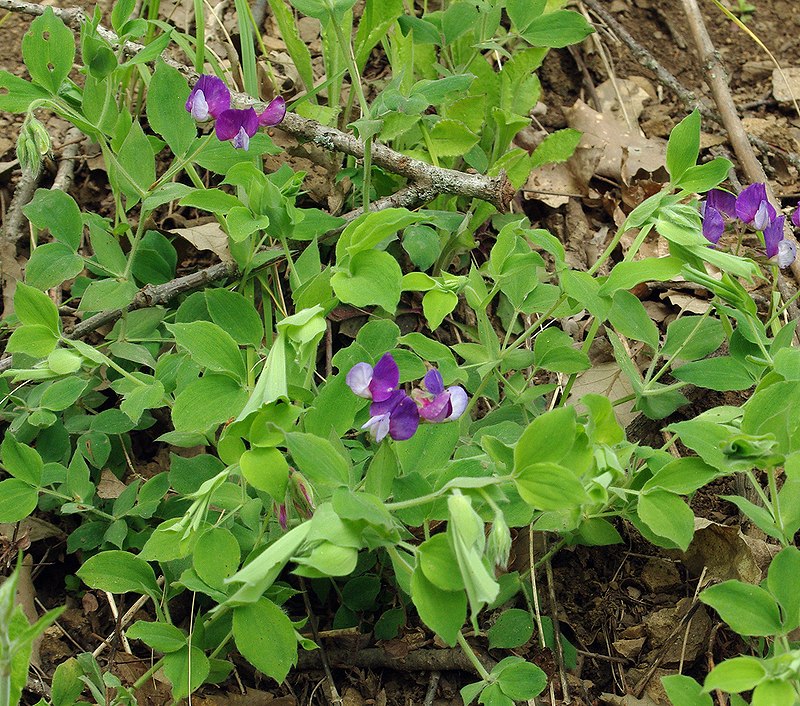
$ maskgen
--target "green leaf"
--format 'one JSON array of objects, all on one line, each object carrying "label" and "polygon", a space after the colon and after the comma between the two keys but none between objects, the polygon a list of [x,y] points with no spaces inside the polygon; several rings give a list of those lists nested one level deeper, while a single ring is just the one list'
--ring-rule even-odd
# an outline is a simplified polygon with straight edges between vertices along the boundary
[{"label": "green leaf", "polygon": [[721,474],[718,469],[705,463],[701,458],[690,456],[671,461],[659,469],[643,486],[643,490],[649,490],[653,488],[660,488],[681,495],[688,495],[712,481]]},{"label": "green leaf", "polygon": [[226,579],[233,575],[239,567],[240,559],[240,546],[234,535],[230,530],[220,527],[215,527],[204,532],[195,545],[192,554],[192,564],[198,576],[211,587],[224,589]]},{"label": "green leaf", "polygon": [[431,151],[436,157],[449,157],[463,155],[479,142],[480,138],[463,123],[452,119],[442,119],[436,123],[430,131]]},{"label": "green leaf", "polygon": [[312,91],[314,87],[314,75],[311,56],[308,47],[300,37],[291,9],[283,0],[268,0],[270,8],[288,52],[304,84],[306,91]]},{"label": "green leaf", "polygon": [[73,34],[55,14],[51,7],[47,7],[42,15],[33,20],[27,33],[23,36],[22,43],[23,59],[33,81],[55,95],[70,72],[75,58],[75,44]]},{"label": "green leaf", "polygon": [[432,536],[418,547],[417,555],[419,568],[427,579],[437,588],[443,591],[455,592],[463,590],[464,584],[460,572],[453,570],[457,565],[457,559],[445,533],[440,533]]},{"label": "green leaf", "polygon": [[522,32],[537,18],[542,15],[547,3],[546,0],[506,0],[506,10],[517,32]]},{"label": "green leaf", "polygon": [[781,634],[781,623],[779,610],[774,598],[763,588],[733,580],[729,580],[706,589],[700,595],[700,600],[716,610],[722,619],[735,631],[741,635],[750,636],[768,636]]},{"label": "green leaf", "polygon": [[141,241],[134,257],[131,270],[135,278],[142,283],[151,284],[163,284],[171,280],[174,276],[177,260],[177,254],[175,249],[167,238],[157,231],[148,230]]},{"label": "green leaf", "polygon": [[11,353],[19,352],[38,358],[44,358],[53,352],[58,342],[58,337],[47,327],[40,325],[26,325],[15,330],[9,338],[6,347],[6,352]]},{"label": "green leaf", "polygon": [[99,553],[87,559],[76,573],[89,587],[115,593],[135,592],[148,595],[156,601],[160,601],[161,591],[156,582],[155,575],[152,568],[148,563],[128,552],[124,551],[113,550]]},{"label": "green leaf", "polygon": [[190,206],[214,213],[225,214],[235,207],[243,207],[242,202],[238,198],[219,189],[213,188],[211,189],[196,189],[180,199],[179,204],[183,206]]},{"label": "green leaf", "polygon": [[185,155],[194,142],[197,134],[197,127],[191,115],[185,108],[185,103],[190,91],[185,78],[174,68],[159,60],[148,88],[147,115],[149,123],[153,130],[162,137],[175,155]]},{"label": "green leaf", "polygon": [[700,129],[701,119],[699,111],[695,110],[672,129],[668,143],[666,155],[666,165],[673,184],[677,184],[685,172],[696,164],[699,155],[700,141]]},{"label": "green leaf", "polygon": [[265,448],[254,447],[244,452],[239,461],[242,473],[248,483],[257,489],[266,492],[278,503],[282,503],[285,496],[289,474],[289,467],[283,454],[278,449],[269,447]]},{"label": "green leaf", "polygon": [[692,678],[684,675],[676,674],[672,674],[661,678],[662,684],[671,702],[683,706],[713,706],[713,701],[710,695],[704,692],[702,687]]},{"label": "green leaf", "polygon": [[242,242],[252,235],[262,230],[266,230],[270,222],[269,217],[264,215],[258,216],[254,215],[250,209],[246,207],[237,205],[224,212],[228,234],[234,243]]},{"label": "green leaf", "polygon": [[794,706],[797,702],[797,695],[793,680],[784,680],[787,678],[782,676],[780,677],[763,681],[754,689],[751,701],[751,706]]},{"label": "green leaf", "polygon": [[458,303],[458,297],[454,292],[435,290],[435,289],[426,293],[423,298],[423,311],[429,326],[432,331],[438,328],[441,324],[445,317],[449,315],[456,307]]},{"label": "green leaf", "polygon": [[14,298],[14,310],[23,325],[41,325],[46,327],[55,335],[59,335],[60,321],[58,311],[52,299],[44,293],[19,281],[16,287]]},{"label": "green leaf", "polygon": [[681,177],[677,181],[676,186],[691,193],[703,193],[717,186],[726,179],[733,166],[731,162],[724,158],[718,157],[707,163],[688,167]]},{"label": "green leaf", "polygon": [[536,335],[534,346],[534,358],[536,366],[548,370],[570,374],[589,369],[591,365],[587,355],[581,350],[574,348],[574,342],[565,332],[555,328],[548,328]]},{"label": "green leaf", "polygon": [[618,290],[614,295],[613,304],[609,314],[609,321],[617,331],[628,338],[644,342],[654,351],[658,348],[659,332],[640,300],[627,290]]},{"label": "green leaf", "polygon": [[291,667],[295,665],[297,660],[297,642],[293,625],[284,612],[270,600],[263,598],[257,602],[249,605],[236,607],[233,612],[233,633],[238,650],[254,667],[280,684],[284,681]]},{"label": "green leaf", "polygon": [[0,481],[0,523],[11,523],[20,521],[32,513],[38,502],[38,490],[22,480],[12,478]]},{"label": "green leaf", "polygon": [[505,648],[509,649],[519,647],[527,643],[533,634],[534,627],[530,613],[526,610],[514,608],[504,611],[488,631],[489,645],[490,649]]},{"label": "green leaf", "polygon": [[331,279],[331,285],[336,295],[341,301],[358,307],[378,305],[390,313],[394,313],[400,298],[402,282],[402,272],[396,260],[386,252],[370,250],[359,252],[351,259],[348,272],[336,272]]},{"label": "green leaf", "polygon": [[358,217],[348,224],[341,234],[337,243],[336,250],[337,261],[342,262],[347,254],[351,257],[362,251],[371,251],[377,245],[407,226],[418,222],[424,218],[420,213],[413,213],[403,208],[389,208],[379,211],[373,211]]},{"label": "green leaf", "polygon": [[76,254],[70,247],[58,242],[53,242],[38,246],[33,252],[26,266],[25,274],[26,282],[31,286],[40,290],[47,290],[61,285],[64,281],[74,278],[83,270],[84,264],[83,258]]},{"label": "green leaf", "polygon": [[238,345],[249,345],[257,349],[261,344],[264,336],[264,329],[261,318],[252,303],[241,294],[222,288],[206,289],[204,295],[209,314],[213,322],[227,332]]},{"label": "green leaf", "polygon": [[687,363],[672,370],[673,376],[679,380],[697,385],[699,387],[718,391],[745,390],[751,388],[755,383],[749,371],[742,363],[730,356],[722,356]]},{"label": "green leaf", "polygon": [[639,495],[637,513],[639,517],[656,535],[669,539],[685,551],[692,539],[694,531],[694,515],[686,503],[676,494],[658,488]]},{"label": "green leaf", "polygon": [[42,395],[40,402],[40,407],[53,411],[62,411],[67,409],[77,402],[85,390],[87,386],[88,381],[79,377],[72,376],[54,382],[48,386]]},{"label": "green leaf", "polygon": [[195,363],[210,370],[227,373],[231,375],[241,382],[246,381],[247,373],[240,349],[232,336],[226,331],[216,324],[208,321],[197,321],[189,323],[168,324],[167,328],[172,332],[178,345],[188,351]]},{"label": "green leaf", "polygon": [[89,221],[89,236],[94,258],[106,271],[121,278],[124,274],[127,263],[127,257],[119,244],[117,238],[97,223]]},{"label": "green leaf", "polygon": [[55,239],[67,246],[74,252],[80,247],[83,231],[83,224],[80,210],[75,200],[63,191],[58,189],[53,190],[40,188],[36,190],[33,199],[24,207],[23,212],[30,222],[39,229],[48,230]]},{"label": "green leaf", "polygon": [[423,225],[411,225],[405,229],[402,241],[403,248],[415,266],[422,271],[426,270],[432,266],[442,251],[439,237],[435,230],[429,226]]},{"label": "green leaf", "polygon": [[664,358],[671,358],[675,356],[677,360],[694,361],[705,357],[718,349],[726,338],[721,321],[715,318],[689,315],[685,315],[668,324],[666,338],[661,354]]},{"label": "green leaf", "polygon": [[52,684],[51,702],[52,706],[74,706],[81,694],[85,686],[84,682],[79,678],[83,675],[83,671],[75,658],[68,658],[57,666],[53,675]]},{"label": "green leaf", "polygon": [[783,617],[782,623],[785,632],[793,630],[800,625],[800,593],[796,590],[800,577],[800,550],[792,546],[785,548],[773,558],[768,570],[767,587],[778,602],[781,608]]},{"label": "green leaf", "polygon": [[761,661],[754,657],[742,656],[729,659],[716,666],[707,676],[704,683],[704,691],[708,692],[718,689],[733,693],[737,693],[751,689],[766,677],[766,670]]},{"label": "green leaf", "polygon": [[685,263],[679,258],[672,256],[657,258],[652,257],[632,262],[620,262],[612,270],[607,280],[602,284],[598,293],[602,296],[610,296],[619,290],[628,290],[643,282],[652,281],[669,281],[675,278],[681,271]]},{"label": "green leaf", "polygon": [[381,588],[381,581],[377,576],[371,575],[359,576],[349,580],[342,588],[342,603],[351,610],[357,612],[376,608],[376,601]]},{"label": "green leaf", "polygon": [[588,502],[589,498],[580,481],[570,469],[552,462],[541,462],[528,465],[515,472],[514,481],[517,489],[523,500],[536,509],[548,511],[570,510],[578,508],[584,503]]},{"label": "green leaf", "polygon": [[547,676],[544,671],[535,664],[524,661],[518,661],[502,669],[498,675],[498,684],[505,695],[516,701],[524,701],[532,699],[539,695],[547,685]]},{"label": "green leaf", "polygon": [[172,685],[172,696],[176,701],[186,696],[203,684],[210,671],[210,664],[208,658],[202,650],[196,647],[187,645],[177,651],[168,653],[164,658],[163,670],[165,675]]},{"label": "green leaf", "polygon": [[79,310],[87,312],[96,312],[108,309],[124,309],[133,301],[138,291],[138,287],[133,281],[125,279],[103,279],[91,282],[84,292],[79,305]]},{"label": "green leaf", "polygon": [[535,169],[544,165],[564,162],[571,157],[578,145],[583,133],[570,127],[549,134],[535,149],[531,158],[531,169]]},{"label": "green leaf", "polygon": [[569,45],[578,43],[594,32],[592,26],[585,20],[583,16],[575,12],[566,10],[559,10],[540,16],[534,19],[520,35],[534,47],[562,48]]},{"label": "green leaf", "polygon": [[302,473],[314,484],[318,483],[330,486],[349,485],[350,471],[348,463],[329,440],[311,434],[299,432],[286,433],[286,444],[294,462]]},{"label": "green leaf", "polygon": [[186,386],[176,397],[172,411],[172,420],[176,431],[191,432],[204,432],[238,415],[244,407],[249,395],[236,380],[227,375],[210,373]]},{"label": "green leaf", "polygon": [[129,201],[128,208],[146,193],[154,182],[156,177],[154,153],[150,142],[138,121],[134,121],[127,135],[120,148],[117,156],[122,170],[112,162],[113,166],[109,171],[121,192],[126,196]]},{"label": "green leaf", "polygon": [[0,110],[12,113],[27,113],[31,102],[50,97],[48,91],[32,83],[2,69],[0,73]]},{"label": "green leaf", "polygon": [[527,427],[519,439],[514,450],[514,469],[520,469],[533,463],[548,462],[558,463],[568,454],[574,445],[577,434],[577,427],[574,407],[559,407],[535,418]]},{"label": "green leaf", "polygon": [[458,634],[466,619],[467,609],[467,601],[464,591],[444,591],[437,587],[426,578],[418,566],[413,572],[411,579],[411,597],[423,622],[438,635],[446,643],[451,646],[455,645]]},{"label": "green leaf", "polygon": [[158,652],[167,653],[178,651],[187,644],[187,636],[178,628],[171,624],[138,620],[125,631],[126,637],[143,641],[147,645]]}]

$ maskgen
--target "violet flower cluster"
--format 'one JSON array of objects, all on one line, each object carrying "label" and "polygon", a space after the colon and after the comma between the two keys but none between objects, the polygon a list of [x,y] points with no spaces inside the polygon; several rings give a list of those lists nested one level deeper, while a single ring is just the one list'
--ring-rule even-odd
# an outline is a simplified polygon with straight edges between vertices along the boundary
[{"label": "violet flower cluster", "polygon": [[[768,202],[765,183],[756,183],[747,187],[737,196],[724,190],[714,189],[708,192],[706,200],[700,205],[703,236],[714,245],[718,242],[726,227],[726,220],[739,221],[763,234],[767,258],[771,259],[775,258],[779,267],[788,267],[796,258],[796,247],[794,243],[784,239],[785,216],[777,214],[776,209]],[[800,207],[791,215],[791,221],[796,227],[800,227]]]},{"label": "violet flower cluster", "polygon": [[286,114],[286,106],[284,98],[279,96],[272,100],[259,115],[253,108],[235,109],[230,107],[231,97],[229,89],[221,79],[212,75],[202,75],[192,89],[185,106],[194,119],[201,122],[214,118],[216,137],[222,141],[231,141],[234,148],[248,150],[250,138],[254,136],[260,127],[267,127],[279,124]]},{"label": "violet flower cluster", "polygon": [[358,363],[347,373],[346,383],[357,396],[373,400],[370,409],[370,418],[362,427],[370,432],[378,443],[388,435],[395,440],[406,440],[413,436],[421,422],[440,423],[458,419],[466,410],[468,398],[464,389],[457,385],[445,388],[441,374],[435,369],[429,370],[422,381],[422,387],[414,389],[410,395],[404,390],[399,388],[399,368],[391,354],[385,353],[374,367],[366,363]]}]

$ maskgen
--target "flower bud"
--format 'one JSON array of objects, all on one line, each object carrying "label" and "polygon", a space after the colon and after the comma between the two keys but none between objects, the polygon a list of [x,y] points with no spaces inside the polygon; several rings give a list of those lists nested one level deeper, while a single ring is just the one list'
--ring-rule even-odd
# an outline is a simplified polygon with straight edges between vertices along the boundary
[{"label": "flower bud", "polygon": [[51,150],[52,144],[50,134],[42,123],[37,118],[32,118],[29,124],[29,128],[33,141],[41,156],[47,155]]},{"label": "flower bud", "polygon": [[489,534],[487,542],[487,556],[490,562],[504,570],[506,569],[510,555],[511,545],[511,534],[502,512],[496,512]]},{"label": "flower bud", "polygon": [[302,474],[296,471],[291,471],[289,478],[289,494],[295,507],[299,514],[310,518],[313,514],[315,507],[313,490]]}]

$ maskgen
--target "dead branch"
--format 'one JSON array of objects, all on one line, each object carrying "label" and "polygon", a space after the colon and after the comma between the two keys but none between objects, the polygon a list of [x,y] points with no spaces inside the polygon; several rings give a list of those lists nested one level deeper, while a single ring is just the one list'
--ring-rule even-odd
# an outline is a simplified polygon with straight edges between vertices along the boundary
[{"label": "dead branch", "polygon": [[[451,194],[476,198],[492,203],[499,211],[507,211],[515,190],[504,171],[496,177],[490,177],[437,167],[399,153],[377,142],[372,143],[372,161],[378,167],[407,178],[422,188],[428,188],[438,194]],[[364,143],[352,135],[293,114],[288,113],[279,128],[299,140],[312,142],[329,151],[338,151],[360,159],[364,157]],[[41,15],[44,11],[44,6],[18,0],[0,0],[0,9],[31,15]],[[86,16],[80,8],[53,9],[56,15],[74,29],[78,29]],[[182,64],[165,58],[165,62],[177,69],[192,83],[197,79],[196,71]],[[250,105],[259,102],[245,94],[231,92],[233,102],[240,105]],[[119,44],[119,38],[111,31],[99,25],[98,33],[113,44]],[[134,54],[144,48],[141,44],[127,42],[124,48],[125,54]]]}]

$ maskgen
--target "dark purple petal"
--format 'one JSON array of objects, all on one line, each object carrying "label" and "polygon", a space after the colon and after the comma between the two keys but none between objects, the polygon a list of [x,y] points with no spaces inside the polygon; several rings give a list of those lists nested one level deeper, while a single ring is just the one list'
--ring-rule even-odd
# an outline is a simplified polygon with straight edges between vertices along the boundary
[{"label": "dark purple petal", "polygon": [[451,411],[450,394],[443,390],[440,394],[436,395],[432,400],[423,399],[419,408],[419,415],[426,420],[435,423],[443,421]]},{"label": "dark purple petal", "polygon": [[279,523],[284,532],[287,528],[288,523],[287,520],[287,509],[285,504],[280,504],[278,510],[278,515]]},{"label": "dark purple petal", "polygon": [[416,404],[411,398],[404,394],[402,399],[399,402],[390,415],[389,432],[392,439],[399,441],[406,440],[412,437],[419,425],[419,414]]},{"label": "dark purple petal", "polygon": [[447,392],[450,394],[451,411],[447,418],[448,421],[457,419],[465,412],[468,402],[468,397],[466,392],[461,386],[452,386],[447,388]]},{"label": "dark purple petal", "polygon": [[751,224],[755,218],[761,204],[767,201],[765,184],[761,183],[756,183],[750,185],[742,191],[736,199],[735,206],[736,216],[746,223]]},{"label": "dark purple petal", "polygon": [[373,377],[373,367],[367,363],[364,362],[354,365],[346,375],[346,383],[357,396],[370,399],[372,396],[369,387]]},{"label": "dark purple petal", "polygon": [[772,258],[778,254],[778,247],[784,236],[784,232],[785,216],[780,216],[771,222],[763,231],[767,257]]},{"label": "dark purple petal", "polygon": [[263,127],[273,126],[279,124],[285,116],[286,112],[286,104],[283,97],[279,96],[272,100],[258,117],[259,125]]},{"label": "dark purple petal", "polygon": [[713,189],[707,193],[706,202],[708,206],[731,218],[736,218],[736,196],[729,192],[719,189]]},{"label": "dark purple petal", "polygon": [[795,242],[783,239],[778,245],[777,261],[779,268],[784,268],[790,266],[796,258],[796,247]]},{"label": "dark purple petal", "polygon": [[378,401],[374,401],[370,407],[370,416],[379,416],[385,414],[390,414],[394,409],[407,395],[404,390],[395,390],[390,392],[389,396],[383,400]]},{"label": "dark purple petal", "polygon": [[707,205],[703,219],[702,226],[702,232],[704,237],[709,241],[714,244],[718,242],[725,229],[725,224],[721,213],[715,208],[710,205]]},{"label": "dark purple petal", "polygon": [[248,137],[252,137],[258,129],[258,116],[253,108],[249,108],[244,110],[232,109],[226,110],[219,115],[215,127],[217,138],[222,141],[234,140],[239,134],[242,129]]},{"label": "dark purple petal", "polygon": [[800,228],[800,206],[792,214],[791,218],[791,222],[792,222],[794,226]]},{"label": "dark purple petal", "polygon": [[374,368],[372,380],[369,387],[372,395],[372,399],[376,402],[381,402],[390,398],[395,391],[399,383],[399,369],[395,360],[389,353],[383,355]]},{"label": "dark purple petal", "polygon": [[210,116],[216,118],[230,107],[230,92],[224,82],[216,76],[208,75],[203,75],[198,80],[192,90],[186,104],[186,108],[197,120],[205,120]]},{"label": "dark purple petal", "polygon": [[436,369],[431,369],[426,374],[423,381],[425,388],[434,396],[440,395],[444,390],[443,380],[440,372]]}]

